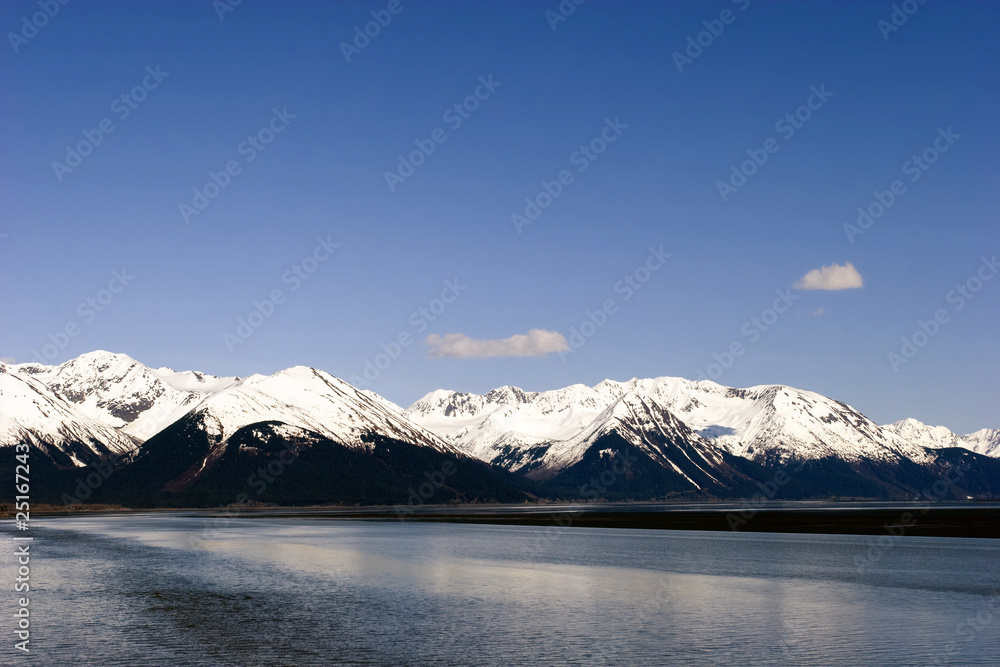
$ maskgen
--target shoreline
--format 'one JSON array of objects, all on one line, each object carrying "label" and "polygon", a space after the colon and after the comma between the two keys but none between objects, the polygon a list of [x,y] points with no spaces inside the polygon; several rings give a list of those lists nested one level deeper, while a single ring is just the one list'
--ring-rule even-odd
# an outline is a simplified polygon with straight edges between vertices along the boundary
[{"label": "shoreline", "polygon": [[570,528],[576,527],[632,529],[834,534],[983,538],[1000,539],[1000,503],[993,501],[931,504],[882,501],[863,503],[802,501],[755,507],[747,503],[646,503],[556,504],[400,506],[266,506],[234,508],[136,508],[100,506],[74,510],[51,508],[33,510],[36,516],[82,516],[149,513],[193,514],[213,518],[304,518],[334,520],[407,521]]}]

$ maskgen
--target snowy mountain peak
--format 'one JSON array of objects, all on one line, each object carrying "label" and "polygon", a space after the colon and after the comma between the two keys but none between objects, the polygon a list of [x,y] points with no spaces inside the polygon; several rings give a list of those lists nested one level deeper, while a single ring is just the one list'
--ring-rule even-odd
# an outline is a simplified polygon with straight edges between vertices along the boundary
[{"label": "snowy mountain peak", "polygon": [[907,418],[885,426],[883,428],[896,434],[907,441],[924,447],[936,449],[952,447],[962,447],[981,454],[996,457],[1000,456],[1000,430],[996,429],[985,428],[969,434],[961,435],[955,433],[943,426],[930,426],[912,418]]},{"label": "snowy mountain peak", "polygon": [[[782,385],[761,385],[745,388],[729,388],[709,381],[693,382],[676,376],[622,381],[605,380],[592,387],[578,385],[542,392],[524,392],[505,387],[484,396],[435,391],[409,407],[413,419],[463,450],[488,461],[502,461],[511,466],[527,465],[525,457],[512,455],[512,448],[524,450],[547,446],[564,462],[573,459],[567,452],[602,432],[640,422],[651,428],[663,421],[671,431],[682,428],[735,455],[764,462],[835,457],[850,461],[867,460],[894,461],[904,458],[923,462],[930,456],[922,446],[912,443],[893,432],[878,426],[849,406],[816,393]],[[491,394],[504,400],[486,400]]]},{"label": "snowy mountain peak", "polygon": [[220,377],[206,374],[196,371],[178,371],[165,367],[154,369],[150,372],[177,390],[199,393],[214,393],[240,381],[240,377]]},{"label": "snowy mountain peak", "polygon": [[127,453],[136,447],[134,439],[112,427],[92,419],[80,411],[71,403],[59,397],[36,378],[9,371],[16,365],[5,365],[0,370],[0,444],[24,443],[33,445],[49,456],[57,465],[71,467],[102,456]]},{"label": "snowy mountain peak", "polygon": [[[5,430],[0,445],[30,439],[22,425],[41,427],[45,414],[53,417],[52,429],[66,428],[85,435],[95,431],[94,442],[105,442],[112,451],[129,451],[185,416],[190,416],[221,442],[241,428],[259,422],[275,422],[318,434],[350,446],[361,447],[378,435],[454,453],[454,448],[432,433],[414,423],[404,409],[371,392],[361,391],[329,373],[305,366],[294,366],[269,375],[256,374],[245,378],[211,376],[197,371],[178,371],[165,367],[151,369],[124,354],[96,350],[54,367],[37,364],[5,364],[0,367],[6,376],[3,409]],[[40,416],[19,404],[35,393],[35,403],[47,402]],[[53,434],[43,428],[32,441],[53,440]],[[496,398],[517,398],[516,390],[497,391]],[[15,422],[12,415],[32,414]]]},{"label": "snowy mountain peak", "polygon": [[667,438],[672,438],[681,433],[688,438],[702,439],[695,434],[674,415],[667,410],[646,400],[636,392],[630,391],[622,395],[609,406],[577,437],[583,441],[593,440],[607,433],[616,432],[631,441],[635,445],[641,447],[648,442],[648,434],[654,433]]},{"label": "snowy mountain peak", "polygon": [[517,387],[508,386],[504,386],[492,390],[486,393],[483,397],[486,403],[507,404],[527,403],[528,398],[524,391]]},{"label": "snowy mountain peak", "polygon": [[1000,430],[984,428],[961,437],[961,439],[965,447],[975,452],[994,457],[1000,457]]},{"label": "snowy mountain peak", "polygon": [[578,384],[548,391],[532,392],[506,385],[480,395],[439,389],[431,392],[406,409],[321,370],[297,365],[268,375],[217,377],[199,372],[147,367],[126,355],[97,350],[58,365],[0,363],[0,447],[26,441],[50,453],[57,465],[77,465],[96,456],[129,452],[179,420],[202,430],[219,449],[236,433],[307,433],[370,452],[373,440],[379,436],[454,454],[465,454],[542,480],[558,477],[571,468],[580,471],[620,449],[640,454],[671,473],[685,489],[725,488],[721,479],[736,479],[741,473],[729,463],[739,457],[765,465],[784,465],[793,460],[837,459],[852,465],[914,463],[923,465],[954,454],[935,451],[956,446],[994,457],[1000,456],[1000,430],[986,429],[962,436],[909,418],[882,428],[845,403],[782,384],[737,388],[674,377],[602,381],[593,386]]},{"label": "snowy mountain peak", "polygon": [[236,378],[219,378],[189,371],[180,373],[165,369],[152,370],[127,355],[100,350],[87,353],[56,366],[29,364],[11,366],[21,374],[34,377],[91,419],[118,429],[139,440],[145,440],[189,411],[206,397],[235,383]]},{"label": "snowy mountain peak", "polygon": [[278,422],[313,432],[349,446],[365,447],[373,434],[450,452],[456,450],[432,433],[413,423],[405,412],[377,395],[359,390],[348,383],[323,371],[304,366],[297,366],[279,371],[269,376],[254,375],[205,399],[197,408],[194,415],[222,443],[241,428],[259,422]]}]

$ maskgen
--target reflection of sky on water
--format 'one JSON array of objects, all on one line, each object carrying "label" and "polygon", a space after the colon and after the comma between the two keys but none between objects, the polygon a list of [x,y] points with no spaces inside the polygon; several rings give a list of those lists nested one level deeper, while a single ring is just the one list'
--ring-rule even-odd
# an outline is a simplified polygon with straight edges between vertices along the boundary
[{"label": "reflection of sky on water", "polygon": [[[136,664],[210,664],[431,664],[900,664],[930,662],[960,638],[959,653],[942,655],[963,664],[1000,664],[997,627],[985,629],[967,643],[955,633],[958,624],[990,603],[989,592],[1000,589],[1000,545],[994,541],[903,537],[861,574],[852,560],[869,549],[869,537],[722,533],[575,528],[550,531],[535,527],[288,519],[235,519],[213,524],[207,518],[160,515],[46,518],[36,532],[34,618],[38,627],[31,664]],[[4,553],[12,550],[9,539],[0,541]]]}]

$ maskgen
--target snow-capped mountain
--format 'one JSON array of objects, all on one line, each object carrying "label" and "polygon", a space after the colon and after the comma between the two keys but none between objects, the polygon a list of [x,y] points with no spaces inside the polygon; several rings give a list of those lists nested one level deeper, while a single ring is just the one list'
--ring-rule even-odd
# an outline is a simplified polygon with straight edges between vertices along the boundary
[{"label": "snow-capped mountain", "polygon": [[373,434],[433,448],[443,452],[457,453],[456,449],[429,431],[413,423],[402,409],[373,394],[359,390],[346,382],[317,369],[300,366],[280,371],[270,376],[252,375],[206,398],[188,415],[199,420],[218,443],[223,443],[240,428],[260,422],[277,422],[318,434],[345,445],[364,448]]},{"label": "snow-capped mountain", "polygon": [[513,387],[501,387],[482,396],[440,391],[433,392],[409,408],[415,420],[472,455],[537,480],[548,481],[581,462],[596,446],[598,454],[617,455],[621,452],[601,444],[603,437],[614,434],[641,454],[679,476],[681,488],[700,491],[707,480],[724,484],[714,477],[724,467],[726,478],[733,474],[723,460],[722,452],[661,406],[632,391],[619,391],[620,386],[604,383],[594,388],[577,385],[549,392],[527,393]]},{"label": "snow-capped mountain", "polygon": [[238,383],[240,378],[211,376],[191,371],[177,372],[167,368],[151,369],[124,354],[94,351],[53,367],[34,363],[10,365],[11,369],[20,374],[31,376],[94,420],[115,428],[141,441],[147,439],[184,415],[208,397]]},{"label": "snow-capped mountain", "polygon": [[[593,387],[578,385],[546,392],[527,392],[507,386],[481,396],[435,390],[409,407],[414,420],[473,455],[517,470],[528,463],[514,457],[513,449],[529,450],[544,445],[561,452],[605,420],[604,411],[627,395],[661,414],[667,414],[712,444],[732,454],[759,462],[776,463],[834,457],[847,461],[908,459],[923,463],[931,458],[925,449],[870,421],[851,407],[815,393],[773,384],[742,389],[725,387],[709,381],[694,382],[679,378],[664,377],[617,382],[606,380]],[[548,461],[555,462],[555,453],[546,455]]]},{"label": "snow-capped mountain", "polygon": [[1000,457],[1000,429],[991,429],[985,428],[966,435],[959,435],[942,426],[929,426],[915,419],[909,418],[881,427],[892,432],[909,442],[925,447],[936,449],[950,447],[962,447],[981,454],[994,457]]},{"label": "snow-capped mountain", "polygon": [[[460,449],[482,460],[494,461],[501,457],[511,456],[536,446],[570,439],[604,412],[613,400],[584,385],[573,385],[565,388],[546,392],[527,393],[515,387],[501,387],[483,395],[467,394],[442,390],[433,391],[409,407],[409,413],[414,421],[440,436]],[[516,472],[532,462],[527,460],[506,459],[501,465]]]},{"label": "snow-capped mountain", "polygon": [[657,378],[646,380],[633,380],[622,385],[649,396],[672,411],[694,430],[734,454],[760,462],[798,460],[812,460],[833,457],[847,461],[868,460],[896,460],[907,458],[921,463],[929,459],[922,447],[910,443],[883,429],[848,405],[813,392],[780,385],[763,385],[740,389],[725,387],[709,381],[692,382],[677,378]]},{"label": "snow-capped mountain", "polygon": [[268,453],[280,452],[283,445],[298,456],[318,443],[334,443],[338,447],[370,455],[375,455],[378,441],[387,440],[430,450],[453,457],[466,457],[454,447],[411,421],[404,410],[373,394],[359,390],[344,381],[316,369],[298,366],[267,376],[254,374],[206,398],[193,410],[145,443],[135,455],[135,468],[152,477],[171,469],[164,479],[157,479],[165,492],[177,493],[199,483],[227,460],[230,468],[268,461]]},{"label": "snow-capped mountain", "polygon": [[[615,400],[582,430],[568,439],[556,442],[544,450],[537,468],[527,474],[537,479],[551,479],[578,465],[596,451],[599,458],[604,453],[625,459],[629,453],[613,446],[617,439],[628,444],[634,460],[642,456],[674,479],[674,489],[681,491],[720,491],[749,480],[746,474],[732,466],[732,457],[692,430],[668,410],[630,391]],[[590,466],[590,470],[601,475],[607,468],[615,472],[614,461],[608,461],[602,466]],[[626,474],[635,470],[628,466],[620,466]]]},{"label": "snow-capped mountain", "polygon": [[0,362],[0,445],[28,444],[37,448],[57,465],[66,467],[81,466],[93,459],[113,454],[124,454],[133,450],[138,444],[131,436],[113,427],[92,419],[71,403],[61,398],[38,380],[12,371],[12,366]]},{"label": "snow-capped mountain", "polygon": [[[219,378],[198,373],[149,368],[124,355],[95,351],[55,367],[36,364],[0,365],[0,448],[25,443],[48,455],[48,466],[34,454],[32,485],[33,496],[47,501],[193,505],[256,501],[296,503],[309,502],[396,503],[417,501],[516,502],[528,499],[518,478],[499,472],[462,452],[412,421],[406,410],[369,391],[362,391],[324,372],[303,366],[245,378]],[[0,459],[0,472],[12,473],[12,456]]]},{"label": "snow-capped mountain", "polygon": [[[75,480],[72,469],[113,454],[129,454],[119,460],[125,471],[100,490],[107,501],[142,498],[145,503],[184,497],[191,502],[225,501],[245,487],[258,466],[283,467],[282,451],[313,463],[297,467],[272,493],[271,500],[325,502],[334,497],[346,502],[397,501],[400,493],[432,487],[444,499],[523,499],[526,494],[568,498],[746,497],[771,480],[778,470],[795,468],[796,476],[782,492],[788,497],[915,497],[950,470],[964,469],[952,491],[953,497],[1000,495],[1000,431],[987,429],[963,436],[910,419],[880,427],[849,406],[816,393],[775,384],[740,388],[668,377],[572,386],[540,393],[505,386],[480,395],[441,390],[429,393],[406,409],[317,369],[298,366],[266,376],[220,377],[166,368],[151,369],[125,355],[97,351],[58,365],[0,364],[0,448],[26,443],[44,452],[54,466],[53,491]],[[444,468],[463,472],[442,483]],[[481,462],[509,471],[501,474]]]},{"label": "snow-capped mountain", "polygon": [[[140,444],[182,419],[196,419],[219,446],[241,428],[261,421],[283,424],[357,448],[376,434],[454,454],[458,450],[410,420],[406,410],[369,391],[362,391],[322,371],[298,366],[269,376],[255,375],[245,378],[212,376],[193,371],[178,372],[168,368],[151,369],[124,354],[94,351],[53,367],[34,363],[2,365],[6,373],[0,405],[4,427],[0,434],[0,447],[23,442],[48,446],[80,441],[98,452],[129,452],[137,449]],[[71,465],[82,465],[81,457],[70,457]]]},{"label": "snow-capped mountain", "polygon": [[246,378],[213,376],[191,371],[177,372],[167,368],[151,369],[125,355],[98,351],[85,354],[57,366],[44,366],[36,363],[7,365],[11,371],[44,387],[94,421],[143,441],[190,413],[202,416],[214,435],[223,440],[242,427],[259,421],[276,421],[303,428],[348,444],[359,445],[363,435],[377,433],[449,451],[453,448],[428,431],[412,423],[404,409],[369,391],[362,391],[325,372],[299,366],[269,376],[255,375]]},{"label": "snow-capped mountain", "polygon": [[[795,473],[784,478],[783,497],[919,497],[946,473],[958,481],[947,491],[957,497],[991,497],[1000,492],[1000,461],[963,449],[948,449],[912,441],[892,428],[882,428],[848,405],[812,392],[779,385],[731,388],[708,381],[694,382],[679,378],[664,377],[617,382],[606,380],[592,387],[577,385],[547,392],[528,392],[508,386],[480,395],[435,390],[409,407],[413,419],[475,457],[563,489],[579,489],[584,497],[592,480],[606,478],[610,486],[604,498],[669,497],[673,494],[711,496],[753,495],[786,469]],[[615,461],[630,456],[636,464],[624,470],[627,484],[614,471]],[[991,432],[980,432],[978,442],[990,442]]]}]

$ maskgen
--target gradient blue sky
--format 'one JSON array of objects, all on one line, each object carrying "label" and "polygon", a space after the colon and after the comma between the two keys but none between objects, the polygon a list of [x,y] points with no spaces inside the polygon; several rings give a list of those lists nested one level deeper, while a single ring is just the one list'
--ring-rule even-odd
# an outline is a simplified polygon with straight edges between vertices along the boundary
[{"label": "gradient blue sky", "polygon": [[[999,250],[997,185],[1000,5],[986,2],[926,3],[886,40],[876,22],[891,19],[891,2],[735,3],[586,2],[553,31],[544,13],[559,6],[550,2],[402,2],[402,11],[348,64],[340,47],[387,2],[244,2],[220,19],[211,2],[70,2],[15,51],[8,36],[0,50],[0,318],[0,356],[27,362],[71,322],[80,329],[48,362],[55,364],[96,348],[126,353],[148,365],[241,376],[306,363],[350,380],[403,331],[416,339],[368,387],[405,406],[436,387],[479,392],[507,383],[532,390],[663,375],[695,378],[735,341],[746,349],[717,380],[732,387],[781,382],[833,396],[883,423],[910,416],[962,432],[1000,425],[999,280],[989,282],[959,311],[946,295]],[[454,333],[491,340],[542,329],[567,335],[609,297],[620,307],[583,347],[567,357],[461,359],[428,357],[424,336]],[[569,164],[572,152],[598,135],[607,117],[629,126],[533,224],[516,233],[510,216]],[[740,329],[806,272],[834,263],[851,262],[865,279],[860,289],[794,291],[799,300],[753,343]],[[207,208],[185,225],[178,206],[233,158],[243,169]],[[449,137],[406,181],[390,192],[383,174],[439,126]],[[907,191],[852,245],[842,228],[897,178]],[[724,203],[715,184],[772,136],[780,149]],[[230,352],[222,337],[276,288],[287,297],[252,335]],[[51,166],[106,117],[116,128],[60,183]],[[896,373],[886,358],[940,308],[950,320]],[[613,286],[661,244],[672,256],[627,303]],[[727,7],[736,19],[680,73],[672,57]],[[948,126],[961,137],[914,183],[901,168]],[[441,116],[491,74],[502,85],[455,131]],[[285,107],[296,118],[250,163],[236,147]],[[447,278],[468,287],[424,332],[415,330],[409,315],[438,297]],[[341,246],[294,292],[281,276],[312,253],[320,235]],[[834,95],[786,141],[775,122],[807,101],[813,85]],[[111,103],[143,80],[148,65],[170,74],[123,120]],[[78,309],[123,268],[135,277],[100,314]],[[20,32],[36,2],[0,3],[2,32]]]}]

